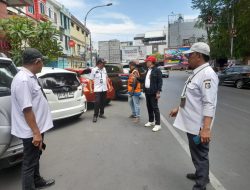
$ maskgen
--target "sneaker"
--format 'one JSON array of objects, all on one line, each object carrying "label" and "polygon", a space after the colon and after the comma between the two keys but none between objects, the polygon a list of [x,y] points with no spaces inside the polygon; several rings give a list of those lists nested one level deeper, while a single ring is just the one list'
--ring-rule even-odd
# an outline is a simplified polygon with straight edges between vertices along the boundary
[{"label": "sneaker", "polygon": [[136,118],[136,116],[132,114],[132,115],[129,116],[129,118]]},{"label": "sneaker", "polygon": [[46,188],[55,184],[55,180],[53,179],[46,180],[42,178],[41,178],[35,182],[35,188],[40,189]]},{"label": "sneaker", "polygon": [[153,122],[149,122],[144,125],[146,127],[152,127],[156,124]]},{"label": "sneaker", "polygon": [[161,129],[161,125],[155,125],[155,127],[151,130],[154,132],[156,132],[160,130]]},{"label": "sneaker", "polygon": [[140,122],[140,118],[138,117],[136,117],[133,119],[133,123],[139,123]]}]

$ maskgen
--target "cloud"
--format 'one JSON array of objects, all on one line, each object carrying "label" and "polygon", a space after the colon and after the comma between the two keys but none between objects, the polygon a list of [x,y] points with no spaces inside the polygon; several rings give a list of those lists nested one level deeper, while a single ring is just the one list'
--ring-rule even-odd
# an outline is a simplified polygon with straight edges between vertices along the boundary
[{"label": "cloud", "polygon": [[92,34],[92,38],[94,41],[105,40],[113,39],[126,40],[133,40],[133,39],[136,34],[143,33],[154,30],[162,30],[165,28],[163,27],[167,25],[167,20],[164,18],[160,18],[155,21],[156,22],[149,23],[146,25],[139,24],[134,22],[130,17],[124,14],[115,12],[108,12],[99,15],[95,15],[91,20],[88,20],[87,26],[90,30]]},{"label": "cloud", "polygon": [[57,0],[58,2],[62,4],[66,7],[70,9],[74,8],[78,8],[81,9],[79,8],[83,9],[81,8],[85,9],[87,6],[87,5],[84,0]]}]

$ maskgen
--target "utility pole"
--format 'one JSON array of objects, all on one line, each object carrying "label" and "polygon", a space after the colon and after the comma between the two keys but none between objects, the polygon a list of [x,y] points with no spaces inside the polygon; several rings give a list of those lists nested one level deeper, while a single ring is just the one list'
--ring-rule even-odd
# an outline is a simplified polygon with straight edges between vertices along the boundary
[{"label": "utility pole", "polygon": [[231,59],[233,58],[233,54],[234,40],[235,35],[234,32],[235,31],[234,26],[235,19],[234,12],[234,0],[232,2],[232,15],[231,30],[231,47],[230,51]]}]

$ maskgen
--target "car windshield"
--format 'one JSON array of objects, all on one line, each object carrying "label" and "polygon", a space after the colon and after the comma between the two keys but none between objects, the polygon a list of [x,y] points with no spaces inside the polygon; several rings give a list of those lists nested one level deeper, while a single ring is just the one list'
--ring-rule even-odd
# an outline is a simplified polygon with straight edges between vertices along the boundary
[{"label": "car windshield", "polygon": [[75,91],[80,84],[75,74],[69,73],[55,73],[51,74],[48,74],[39,78],[40,83],[41,83],[43,88],[46,89],[50,89],[54,92],[69,91]]},{"label": "car windshield", "polygon": [[16,68],[14,66],[11,61],[2,61],[1,59],[0,64],[0,97],[5,96],[9,96],[11,93],[11,83],[13,79],[17,72]]},{"label": "car windshield", "polygon": [[122,73],[122,71],[119,66],[111,65],[105,65],[105,66],[107,73]]}]

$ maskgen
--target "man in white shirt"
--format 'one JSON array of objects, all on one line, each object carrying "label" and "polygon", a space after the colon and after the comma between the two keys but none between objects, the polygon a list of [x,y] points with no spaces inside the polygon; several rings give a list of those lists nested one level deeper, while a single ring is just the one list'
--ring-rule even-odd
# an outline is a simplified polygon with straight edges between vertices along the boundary
[{"label": "man in white shirt", "polygon": [[39,168],[39,164],[40,156],[46,145],[43,142],[44,133],[53,127],[52,119],[48,103],[45,95],[36,78],[36,74],[40,72],[43,66],[43,57],[41,53],[37,50],[33,48],[27,48],[23,53],[23,66],[14,78],[11,87],[12,115],[12,126],[11,131],[12,135],[16,136],[22,139],[24,148],[23,152],[24,154],[23,158],[22,177],[22,190],[34,190],[37,188],[44,188],[49,186],[55,183],[54,179],[47,180],[43,179],[40,175]]},{"label": "man in white shirt", "polygon": [[175,127],[187,133],[192,160],[196,170],[196,173],[191,173],[186,176],[188,179],[195,180],[196,184],[193,186],[193,190],[205,190],[208,182],[209,184],[209,159],[208,155],[209,151],[209,143],[211,139],[211,130],[214,120],[217,101],[218,81],[218,77],[208,62],[209,61],[210,47],[205,43],[200,42],[193,44],[189,51],[183,53],[187,54],[190,68],[193,70],[193,74],[187,80],[181,95],[181,102],[179,107],[174,109],[170,112],[170,116],[175,117],[174,127]]},{"label": "man in white shirt", "polygon": [[97,122],[97,118],[99,115],[99,117],[104,119],[106,118],[104,115],[104,110],[106,102],[106,98],[108,87],[108,82],[107,84],[108,78],[107,73],[105,67],[105,60],[101,58],[100,58],[97,60],[96,67],[92,69],[90,77],[90,93],[92,94],[93,92],[92,85],[94,81],[95,104],[94,107],[94,111],[93,122]]}]

